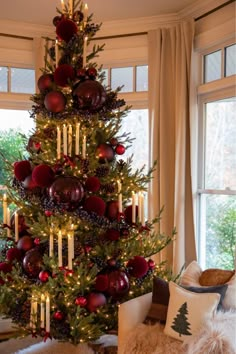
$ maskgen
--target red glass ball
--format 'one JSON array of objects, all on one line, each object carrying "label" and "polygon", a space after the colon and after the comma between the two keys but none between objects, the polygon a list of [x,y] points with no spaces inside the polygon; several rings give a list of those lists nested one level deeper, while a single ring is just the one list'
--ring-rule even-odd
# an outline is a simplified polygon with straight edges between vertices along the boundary
[{"label": "red glass ball", "polygon": [[153,270],[154,268],[155,270],[155,262],[151,259],[149,259],[148,262],[149,269]]},{"label": "red glass ball", "polygon": [[120,270],[117,270],[110,272],[108,275],[109,282],[107,291],[110,296],[114,299],[119,299],[126,295],[128,293],[129,289],[129,281],[128,277],[126,273]]},{"label": "red glass ball", "polygon": [[71,65],[67,64],[63,64],[59,66],[58,66],[55,71],[54,74],[54,80],[56,84],[60,86],[65,87],[69,85],[69,82],[73,81],[73,80],[75,76],[74,68]]},{"label": "red glass ball", "polygon": [[98,81],[87,79],[88,80],[81,81],[77,84],[75,86],[72,93],[75,108],[85,110],[97,110],[101,108],[104,103],[106,99],[106,92],[104,88]]},{"label": "red glass ball", "polygon": [[44,271],[42,270],[39,274],[39,278],[41,282],[47,282],[49,278],[50,274],[46,271]]},{"label": "red glass ball", "polygon": [[129,260],[127,264],[127,268],[130,268],[129,272],[131,276],[135,277],[136,278],[140,278],[144,276],[148,271],[149,267],[148,263],[143,256],[134,256],[133,258]]},{"label": "red glass ball", "polygon": [[84,297],[82,296],[80,296],[76,298],[75,303],[77,306],[84,307],[87,305],[87,299]]},{"label": "red glass ball", "polygon": [[107,274],[98,274],[96,278],[95,288],[98,292],[99,291],[103,292],[107,290],[108,288],[109,283],[108,276]]},{"label": "red glass ball", "polygon": [[114,159],[115,154],[113,149],[110,144],[103,143],[99,145],[98,146],[96,150],[96,156],[98,156],[98,159],[99,163],[103,164],[107,161],[108,162],[112,162]]},{"label": "red glass ball", "polygon": [[116,220],[118,216],[119,209],[118,208],[118,202],[116,201],[110,201],[107,203],[106,212],[106,216],[111,220]]},{"label": "red glass ball", "polygon": [[59,38],[60,39],[66,41],[64,42],[69,42],[72,37],[76,34],[78,30],[77,26],[74,21],[73,21],[69,19],[63,19],[57,23],[56,29],[56,33]]},{"label": "red glass ball", "polygon": [[80,80],[85,79],[86,75],[86,69],[82,68],[79,68],[77,71],[77,76]]},{"label": "red glass ball", "polygon": [[115,152],[119,155],[121,155],[125,153],[125,147],[123,145],[119,144],[118,144],[115,149]]},{"label": "red glass ball", "polygon": [[91,79],[95,79],[97,75],[97,70],[93,67],[91,67],[87,69],[87,74]]},{"label": "red glass ball", "polygon": [[59,321],[60,321],[64,318],[64,314],[60,311],[56,311],[53,315],[53,318]]},{"label": "red glass ball", "polygon": [[28,235],[24,235],[26,236],[22,236],[17,243],[17,248],[25,252],[26,252],[30,250],[34,247],[34,242],[32,237]]},{"label": "red glass ball", "polygon": [[53,84],[54,78],[53,74],[43,74],[43,75],[39,77],[37,84],[40,91],[41,92],[43,92],[51,88]]},{"label": "red glass ball", "polygon": [[[129,205],[124,211],[125,219],[127,223],[132,224],[132,205]],[[136,217],[138,214],[138,206],[135,206],[136,212]]]},{"label": "red glass ball", "polygon": [[31,249],[26,253],[24,258],[23,261],[23,267],[26,274],[30,277],[34,278],[38,277],[39,274],[42,268],[42,264],[43,262],[41,253],[36,249]]},{"label": "red glass ball", "polygon": [[66,99],[64,95],[59,91],[52,91],[48,93],[47,93],[44,99],[44,104],[47,110],[53,113],[57,113],[61,112],[65,109],[66,103]]},{"label": "red glass ball", "polygon": [[60,16],[55,16],[53,19],[53,26],[54,24],[55,28],[62,19],[62,17]]},{"label": "red glass ball", "polygon": [[95,293],[93,292],[89,294],[87,298],[87,309],[91,312],[96,312],[97,308],[102,306],[106,304],[106,297],[101,293]]},{"label": "red glass ball", "polygon": [[84,195],[84,191],[82,185],[77,177],[71,176],[60,176],[56,178],[56,179],[52,184],[49,189],[49,195],[50,197],[56,204],[64,206],[66,210],[69,210],[74,208],[78,206]]}]

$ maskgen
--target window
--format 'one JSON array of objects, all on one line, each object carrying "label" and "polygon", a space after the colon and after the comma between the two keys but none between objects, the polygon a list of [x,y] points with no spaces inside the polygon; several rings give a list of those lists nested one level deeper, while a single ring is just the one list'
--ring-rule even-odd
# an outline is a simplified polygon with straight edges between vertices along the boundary
[{"label": "window", "polygon": [[31,69],[20,68],[8,67],[0,67],[0,92],[23,93],[33,94],[35,91],[35,71]]},{"label": "window", "polygon": [[[231,45],[203,56],[204,84],[217,79],[218,83],[213,84],[206,89],[203,84],[199,89],[199,109],[200,113],[199,117],[200,121],[199,128],[199,167],[198,190],[198,258],[199,262],[203,268],[217,268],[234,269],[235,259],[236,228],[236,117],[235,76],[235,58],[232,53],[235,51],[235,45]],[[225,76],[231,76],[227,87],[223,86]]]}]

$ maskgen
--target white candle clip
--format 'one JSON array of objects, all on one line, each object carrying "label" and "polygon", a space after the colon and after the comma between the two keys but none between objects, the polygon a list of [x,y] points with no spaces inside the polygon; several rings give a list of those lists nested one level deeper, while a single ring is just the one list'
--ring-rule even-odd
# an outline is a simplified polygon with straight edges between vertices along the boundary
[{"label": "white candle clip", "polygon": [[62,267],[63,264],[62,259],[62,234],[61,230],[59,230],[58,235],[58,267]]},{"label": "white candle clip", "polygon": [[3,198],[3,224],[7,224],[7,197],[6,193],[4,193]]},{"label": "white candle clip", "polygon": [[63,153],[66,157],[67,155],[67,127],[64,123],[63,128]]},{"label": "white candle clip", "polygon": [[43,293],[41,296],[40,311],[40,327],[43,329],[45,326],[45,296]]},{"label": "white candle clip", "polygon": [[46,333],[50,333],[50,299],[48,295],[47,294],[46,301],[46,326],[45,330],[46,328]]},{"label": "white candle clip", "polygon": [[19,238],[19,217],[17,212],[16,211],[14,215],[15,229],[15,242],[18,242]]},{"label": "white candle clip", "polygon": [[76,128],[75,143],[75,155],[79,155],[79,150],[80,134],[80,123],[78,123],[76,124]]},{"label": "white candle clip", "polygon": [[69,125],[68,132],[68,156],[72,156],[72,125]]},{"label": "white candle clip", "polygon": [[86,135],[83,136],[82,152],[82,158],[85,159],[86,159]]},{"label": "white candle clip", "polygon": [[57,159],[59,160],[61,157],[61,131],[60,127],[57,127]]},{"label": "white candle clip", "polygon": [[84,69],[86,67],[87,57],[87,45],[88,37],[86,36],[84,37],[83,50],[83,65]]},{"label": "white candle clip", "polygon": [[132,191],[132,223],[136,223],[136,196],[134,191]]}]

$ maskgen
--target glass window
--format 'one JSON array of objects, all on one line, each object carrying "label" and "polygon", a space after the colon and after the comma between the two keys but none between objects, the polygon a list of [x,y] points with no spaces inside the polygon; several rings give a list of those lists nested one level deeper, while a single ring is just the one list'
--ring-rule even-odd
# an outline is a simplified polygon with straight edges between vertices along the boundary
[{"label": "glass window", "polygon": [[229,46],[225,48],[225,74],[226,78],[228,76],[235,75],[236,73],[236,44]]},{"label": "glass window", "polygon": [[32,95],[35,91],[35,71],[30,69],[15,68],[11,68],[11,92],[18,93],[32,93]]},{"label": "glass window", "polygon": [[136,90],[137,92],[142,91],[147,91],[148,89],[148,66],[146,65],[144,66],[137,66],[136,69]]},{"label": "glass window", "polygon": [[221,78],[221,50],[218,50],[218,51],[208,54],[204,56],[204,83],[210,82]]},{"label": "glass window", "polygon": [[8,68],[6,67],[0,67],[0,92],[7,92],[8,90]]},{"label": "glass window", "polygon": [[236,190],[236,121],[235,117],[236,107],[236,98],[228,98],[228,99],[211,102],[206,104],[205,125],[206,123],[205,145],[205,189],[224,189],[228,188]]},{"label": "glass window", "polygon": [[111,71],[111,87],[113,90],[119,87],[123,86],[121,91],[119,92],[133,92],[133,67],[124,67],[122,68],[112,68]]}]

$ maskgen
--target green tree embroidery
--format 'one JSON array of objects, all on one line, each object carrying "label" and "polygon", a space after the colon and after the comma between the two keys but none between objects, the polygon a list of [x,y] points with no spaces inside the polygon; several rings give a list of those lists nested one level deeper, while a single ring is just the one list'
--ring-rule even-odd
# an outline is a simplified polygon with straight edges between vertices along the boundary
[{"label": "green tree embroidery", "polygon": [[179,309],[178,313],[176,316],[173,321],[173,325],[171,327],[174,331],[178,332],[180,337],[181,337],[182,333],[184,335],[191,335],[193,334],[189,331],[190,327],[190,323],[187,320],[188,311],[187,306],[187,302],[185,302]]}]

